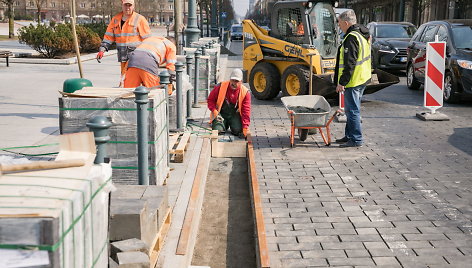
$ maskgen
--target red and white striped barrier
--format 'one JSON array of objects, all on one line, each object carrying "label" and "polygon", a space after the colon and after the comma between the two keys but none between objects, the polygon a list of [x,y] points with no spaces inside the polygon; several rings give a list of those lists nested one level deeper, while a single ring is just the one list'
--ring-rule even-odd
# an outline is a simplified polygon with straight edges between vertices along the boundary
[{"label": "red and white striped barrier", "polygon": [[339,92],[339,107],[343,112],[344,110],[344,106],[345,108],[344,101],[344,92]]},{"label": "red and white striped barrier", "polygon": [[443,105],[444,75],[445,71],[445,60],[446,42],[440,42],[436,41],[427,43],[426,52],[426,70],[424,90],[424,107],[429,108],[433,114],[437,108],[441,108]]}]

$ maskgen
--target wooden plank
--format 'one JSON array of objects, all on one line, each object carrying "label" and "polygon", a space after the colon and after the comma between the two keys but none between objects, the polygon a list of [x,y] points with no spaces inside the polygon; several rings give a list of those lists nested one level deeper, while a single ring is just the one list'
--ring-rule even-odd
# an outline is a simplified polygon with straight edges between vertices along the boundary
[{"label": "wooden plank", "polygon": [[151,267],[155,267],[157,263],[161,249],[162,249],[168,232],[171,224],[172,213],[171,212],[171,208],[169,208],[166,213],[163,223],[160,228],[152,244],[151,245],[149,252]]},{"label": "wooden plank", "polygon": [[248,161],[250,177],[250,186],[252,197],[251,201],[252,201],[253,212],[255,217],[256,241],[256,251],[257,263],[258,267],[265,268],[271,267],[270,266],[269,252],[267,244],[266,233],[263,214],[262,204],[256,169],[255,159],[253,146],[252,142],[252,138],[251,134],[248,134],[247,141],[247,149]]},{"label": "wooden plank", "polygon": [[183,134],[175,151],[176,154],[183,154],[188,143],[189,142],[190,134],[191,133],[187,132]]},{"label": "wooden plank", "polygon": [[180,135],[180,133],[175,133],[177,134],[170,135],[169,138],[169,154],[173,154],[175,153],[174,151],[174,147]]},{"label": "wooden plank", "polygon": [[203,191],[201,183],[207,178],[202,178],[207,175],[207,170],[210,160],[210,144],[209,140],[205,139],[203,143],[202,150],[200,156],[199,161],[195,175],[191,193],[184,220],[176,250],[176,255],[186,255],[188,250],[190,237],[193,231],[192,224],[193,220],[199,216],[196,215],[198,207],[199,207],[198,202],[201,197],[202,189]]}]

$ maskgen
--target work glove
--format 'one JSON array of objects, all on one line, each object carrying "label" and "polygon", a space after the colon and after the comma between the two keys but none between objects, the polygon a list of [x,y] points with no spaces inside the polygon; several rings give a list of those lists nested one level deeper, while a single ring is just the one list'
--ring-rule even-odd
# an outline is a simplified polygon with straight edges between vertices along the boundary
[{"label": "work glove", "polygon": [[104,51],[99,51],[97,54],[96,58],[99,63],[100,61],[103,57],[104,55]]},{"label": "work glove", "polygon": [[247,138],[248,132],[249,134],[249,129],[247,128],[243,128],[242,132],[244,137]]}]

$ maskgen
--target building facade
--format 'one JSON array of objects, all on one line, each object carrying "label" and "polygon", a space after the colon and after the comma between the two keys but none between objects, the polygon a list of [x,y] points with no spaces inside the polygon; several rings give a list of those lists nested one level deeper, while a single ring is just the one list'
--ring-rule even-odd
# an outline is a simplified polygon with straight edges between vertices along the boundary
[{"label": "building facade", "polygon": [[[54,21],[66,21],[70,16],[70,0],[14,0],[13,5],[16,20],[36,20],[38,12],[37,4],[40,5],[41,20]],[[95,21],[106,20],[121,11],[121,0],[76,0],[76,13],[79,22]],[[157,24],[169,24],[173,22],[174,14],[174,0],[135,0],[136,6],[135,10],[146,17],[151,22]],[[7,18],[7,5],[0,1],[0,21],[5,21]],[[184,1],[184,23],[187,18],[187,1]]]}]

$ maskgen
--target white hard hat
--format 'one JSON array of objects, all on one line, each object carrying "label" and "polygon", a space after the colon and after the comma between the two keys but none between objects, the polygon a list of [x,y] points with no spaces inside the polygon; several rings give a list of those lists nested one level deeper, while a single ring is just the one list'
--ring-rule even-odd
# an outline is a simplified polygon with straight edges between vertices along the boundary
[{"label": "white hard hat", "polygon": [[231,74],[230,79],[233,80],[242,81],[243,79],[243,74],[241,69],[236,68],[236,69],[233,70]]}]

